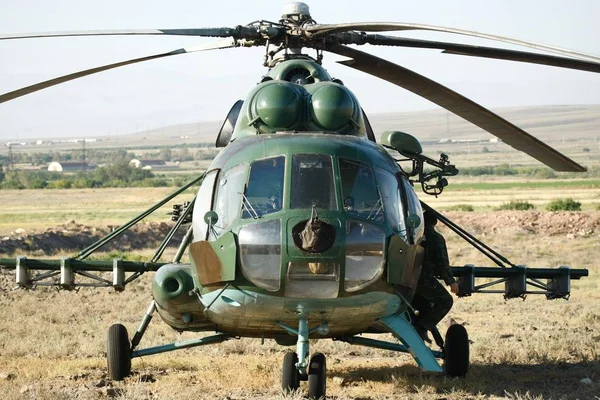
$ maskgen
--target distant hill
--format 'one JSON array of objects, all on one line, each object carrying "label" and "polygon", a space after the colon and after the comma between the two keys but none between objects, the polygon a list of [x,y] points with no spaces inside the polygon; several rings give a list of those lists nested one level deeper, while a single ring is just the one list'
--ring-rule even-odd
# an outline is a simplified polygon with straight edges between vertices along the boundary
[{"label": "distant hill", "polygon": [[[600,133],[600,105],[566,105],[560,106],[518,107],[494,109],[496,113],[542,140],[562,140],[564,135],[571,139],[593,138]],[[368,116],[378,139],[383,130],[401,130],[410,133],[424,141],[438,140],[446,138],[453,139],[490,139],[491,135],[463,119],[443,110],[421,111],[378,114],[369,114]],[[183,124],[165,127],[161,129],[135,133],[121,136],[124,138],[133,136],[138,139],[144,139],[149,142],[160,141],[164,144],[167,139],[179,139],[186,136],[194,142],[214,142],[223,121],[212,121],[199,123]]]},{"label": "distant hill", "polygon": [[[520,107],[493,109],[494,112],[541,140],[547,141],[562,140],[566,137],[570,139],[593,139],[600,134],[600,105],[567,105],[561,106]],[[381,114],[374,114],[369,116],[373,128],[377,134],[390,129],[406,131],[424,141],[446,139],[462,140],[477,139],[490,139],[492,135],[451,113],[441,110]]]},{"label": "distant hill", "polygon": [[[600,134],[600,105],[561,105],[555,106],[520,107],[493,109],[493,111],[542,140],[550,143],[560,141],[597,141]],[[413,135],[423,142],[437,142],[444,139],[461,140],[490,140],[493,136],[459,117],[443,110],[404,112],[368,115],[378,140],[384,130],[401,130]],[[91,148],[131,148],[143,146],[192,145],[201,143],[214,144],[223,121],[212,121],[197,123],[185,123],[149,130],[113,136],[95,137],[95,142],[85,145]],[[40,145],[14,146],[12,151],[60,151],[77,148],[81,148],[81,143],[70,143],[66,141],[49,145]]]}]

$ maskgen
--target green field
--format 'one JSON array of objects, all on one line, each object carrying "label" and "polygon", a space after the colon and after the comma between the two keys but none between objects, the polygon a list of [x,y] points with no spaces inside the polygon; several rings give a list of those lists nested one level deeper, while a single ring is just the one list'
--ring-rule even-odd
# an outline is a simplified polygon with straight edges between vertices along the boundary
[{"label": "green field", "polygon": [[444,190],[448,193],[455,191],[468,191],[514,189],[551,189],[557,191],[564,189],[578,188],[583,189],[600,189],[600,179],[572,179],[568,180],[556,179],[541,180],[509,181],[475,182],[466,182],[464,177],[458,183],[450,182],[450,185]]}]

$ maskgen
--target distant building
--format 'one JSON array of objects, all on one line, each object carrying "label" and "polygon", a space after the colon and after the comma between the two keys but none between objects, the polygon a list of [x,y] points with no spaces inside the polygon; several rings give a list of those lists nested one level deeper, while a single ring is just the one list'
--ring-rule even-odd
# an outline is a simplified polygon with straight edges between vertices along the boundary
[{"label": "distant building", "polygon": [[145,160],[137,159],[133,159],[128,163],[131,167],[144,169],[148,170],[153,169],[163,169],[167,166],[164,160],[156,159],[143,159]]},{"label": "distant building", "polygon": [[95,169],[96,166],[89,164],[85,162],[51,162],[48,166],[48,171],[55,172],[62,172],[79,171]]}]

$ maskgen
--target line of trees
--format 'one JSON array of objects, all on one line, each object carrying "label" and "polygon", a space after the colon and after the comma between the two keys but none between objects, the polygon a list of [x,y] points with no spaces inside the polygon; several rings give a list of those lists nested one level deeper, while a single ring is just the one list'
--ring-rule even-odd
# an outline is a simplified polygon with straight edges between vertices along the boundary
[{"label": "line of trees", "polygon": [[[214,144],[194,144],[191,150],[192,145],[164,146],[151,146],[135,148],[138,152],[143,151],[143,156],[136,155],[136,153],[122,149],[86,149],[85,154],[86,161],[95,164],[106,164],[124,160],[128,161],[135,158],[154,158],[166,161],[188,161],[212,159],[218,153],[218,149],[214,148]],[[78,161],[83,160],[84,154],[82,149],[74,149],[69,151],[29,152],[13,152],[11,160],[13,164],[29,164],[35,166],[43,166],[55,161],[61,162]],[[7,155],[2,154],[0,157],[0,164],[7,165],[9,162]],[[195,152],[193,148],[197,149]]]},{"label": "line of trees", "polygon": [[90,171],[68,174],[54,172],[17,170],[4,173],[0,172],[0,189],[40,189],[95,188],[118,187],[161,187],[181,184],[186,181],[186,177],[181,177],[174,179],[170,179],[163,176],[157,176],[150,171],[129,166],[128,161],[124,160]]},{"label": "line of trees", "polygon": [[[57,152],[35,152],[31,153],[27,152],[12,152],[12,164],[30,164],[34,166],[43,166],[55,161],[64,162],[75,161],[79,161],[83,160],[83,150],[78,149],[76,150]],[[135,158],[135,154],[122,149],[113,149],[109,150],[97,149],[88,149],[85,153],[85,157],[87,161],[96,164],[111,163],[124,160],[130,160]],[[0,155],[0,163],[7,165],[9,161],[7,155]]]}]

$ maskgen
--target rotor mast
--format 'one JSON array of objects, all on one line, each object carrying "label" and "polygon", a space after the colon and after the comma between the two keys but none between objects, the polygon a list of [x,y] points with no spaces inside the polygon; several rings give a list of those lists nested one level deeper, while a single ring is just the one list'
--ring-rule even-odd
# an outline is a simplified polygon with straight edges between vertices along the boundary
[{"label": "rotor mast", "polygon": [[[265,66],[272,67],[282,61],[294,58],[303,57],[301,58],[311,57],[302,53],[302,48],[305,47],[302,40],[305,28],[311,25],[316,25],[310,14],[309,6],[303,2],[290,2],[285,5],[279,24],[285,26],[288,34],[280,45],[275,51],[267,52],[265,59]],[[317,57],[316,61],[320,64],[322,59],[322,51],[317,50]],[[284,49],[285,53],[283,58],[274,59],[274,56]]]}]

